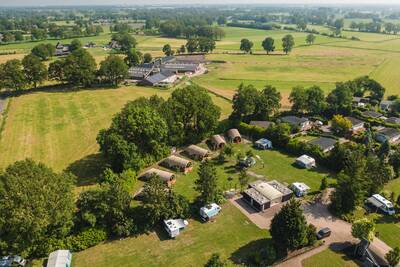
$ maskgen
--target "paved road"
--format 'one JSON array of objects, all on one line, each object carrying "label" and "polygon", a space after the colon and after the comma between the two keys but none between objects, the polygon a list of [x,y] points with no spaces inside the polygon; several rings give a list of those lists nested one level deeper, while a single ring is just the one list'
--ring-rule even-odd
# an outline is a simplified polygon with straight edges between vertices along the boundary
[{"label": "paved road", "polygon": [[[329,197],[327,197],[320,202],[313,204],[304,204],[303,207],[305,216],[308,222],[314,225],[319,229],[326,227],[330,228],[332,232],[331,236],[325,239],[324,245],[308,252],[300,255],[278,265],[281,267],[300,267],[302,266],[301,262],[305,259],[314,255],[328,248],[335,250],[341,250],[352,243],[356,243],[359,241],[351,236],[351,224],[348,223],[335,217],[329,212],[328,208]],[[230,199],[232,204],[236,206],[240,210],[255,224],[262,229],[269,229],[272,217],[280,210],[280,205],[275,206],[263,213],[260,213],[254,210],[241,199]],[[391,248],[378,238],[375,238],[370,247],[371,251],[382,258]]]},{"label": "paved road", "polygon": [[[282,267],[302,267],[301,261],[314,255],[328,248],[328,247],[334,250],[341,250],[350,244],[350,242],[355,243],[359,241],[351,236],[351,224],[332,216],[328,210],[326,204],[318,203],[317,204],[303,205],[304,213],[308,222],[314,224],[319,229],[325,227],[329,227],[332,232],[331,236],[325,240],[325,244],[317,249],[315,249],[278,265]],[[391,248],[378,238],[375,238],[369,249],[382,258]]]}]

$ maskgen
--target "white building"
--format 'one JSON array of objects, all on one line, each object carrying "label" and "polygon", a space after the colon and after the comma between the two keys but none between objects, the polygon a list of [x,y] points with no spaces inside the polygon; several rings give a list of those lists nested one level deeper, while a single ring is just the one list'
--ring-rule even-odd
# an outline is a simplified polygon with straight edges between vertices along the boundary
[{"label": "white building", "polygon": [[256,148],[264,150],[271,149],[273,148],[272,143],[270,140],[263,138],[258,140],[254,143],[254,145]]},{"label": "white building", "polygon": [[371,205],[375,207],[376,209],[381,211],[389,215],[394,215],[395,213],[395,211],[392,202],[391,202],[382,196],[378,194],[374,194],[374,195],[366,200],[366,203]]}]

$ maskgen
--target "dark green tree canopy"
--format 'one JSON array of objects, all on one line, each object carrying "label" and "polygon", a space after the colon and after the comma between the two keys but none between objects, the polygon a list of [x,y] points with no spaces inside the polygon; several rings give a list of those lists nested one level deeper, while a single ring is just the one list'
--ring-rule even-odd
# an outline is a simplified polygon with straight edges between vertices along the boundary
[{"label": "dark green tree canopy", "polygon": [[240,46],[240,50],[245,52],[246,53],[250,53],[252,50],[253,44],[254,46],[253,42],[248,39],[242,39],[241,42]]},{"label": "dark green tree canopy", "polygon": [[262,46],[267,53],[268,55],[271,51],[272,53],[275,49],[274,43],[274,39],[272,37],[268,37],[264,39],[262,43]]},{"label": "dark green tree canopy", "polygon": [[28,160],[18,161],[8,167],[5,171],[0,174],[0,211],[2,215],[0,218],[0,244],[5,247],[0,248],[5,253],[16,254],[26,256],[34,255],[37,256],[42,256],[43,251],[37,251],[38,247],[50,237],[61,238],[68,234],[73,224],[74,202],[73,190],[75,179],[72,175],[64,173],[57,174],[51,169],[40,163],[27,159]]},{"label": "dark green tree canopy", "polygon": [[282,43],[283,51],[287,54],[292,51],[293,47],[294,47],[295,43],[294,39],[292,35],[289,34],[282,38]]},{"label": "dark green tree canopy", "polygon": [[153,106],[145,100],[140,99],[127,103],[120,113],[113,118],[110,128],[100,131],[97,140],[100,146],[100,150],[104,153],[114,171],[119,172],[130,167],[136,171],[143,167],[156,161],[167,155],[169,150],[167,145],[168,133],[168,128],[164,119]]},{"label": "dark green tree canopy", "polygon": [[128,73],[128,67],[122,59],[118,56],[114,55],[109,55],[105,60],[100,63],[100,67],[99,72],[105,79],[107,81],[112,84],[116,87],[127,77]]},{"label": "dark green tree canopy", "polygon": [[24,70],[26,80],[29,84],[34,86],[35,89],[39,83],[40,84],[46,80],[48,75],[48,73],[47,69],[45,65],[40,59],[40,58],[32,54],[29,54],[23,58],[22,63]]},{"label": "dark green tree canopy", "polygon": [[222,198],[222,193],[218,185],[218,178],[215,167],[212,162],[208,161],[202,162],[198,171],[198,178],[195,182],[195,188],[200,194],[198,198],[201,204],[220,203]]},{"label": "dark green tree canopy", "polygon": [[10,60],[5,63],[0,65],[0,87],[13,90],[20,90],[24,89],[27,85],[27,81],[24,73],[23,68],[21,61],[17,59],[12,59],[14,60]]},{"label": "dark green tree canopy", "polygon": [[217,126],[220,115],[220,108],[213,103],[211,97],[205,89],[196,85],[191,85],[186,87],[177,89],[173,92],[171,96],[164,105],[165,108],[163,113],[169,126],[170,142],[171,145],[181,145],[189,143],[197,143],[210,135]]},{"label": "dark green tree canopy", "polygon": [[96,64],[95,60],[91,54],[84,49],[81,48],[74,51],[66,57],[64,64],[64,70],[63,72],[66,80],[70,83],[75,85],[79,85],[90,86],[96,78]]}]

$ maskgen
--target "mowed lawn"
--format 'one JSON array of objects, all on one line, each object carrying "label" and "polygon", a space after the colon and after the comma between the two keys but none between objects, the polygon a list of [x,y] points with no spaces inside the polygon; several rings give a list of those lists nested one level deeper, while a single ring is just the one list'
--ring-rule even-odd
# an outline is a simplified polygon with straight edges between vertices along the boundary
[{"label": "mowed lawn", "polygon": [[[131,86],[114,89],[104,89],[58,92],[44,92],[32,93],[13,98],[11,104],[5,127],[0,140],[0,151],[2,151],[0,159],[0,168],[4,168],[9,164],[27,157],[43,162],[59,171],[66,168],[72,164],[87,157],[92,156],[98,152],[98,146],[96,142],[96,137],[100,129],[104,128],[109,126],[112,118],[127,102],[143,96],[148,97],[154,94],[167,98],[173,89],[168,90]],[[211,95],[216,104],[223,110],[223,118],[230,114],[231,103],[221,98]]]},{"label": "mowed lawn", "polygon": [[165,232],[161,227],[154,232],[118,241],[111,241],[94,247],[73,255],[73,266],[85,267],[134,266],[146,267],[173,266],[203,266],[213,253],[220,253],[223,258],[230,258],[236,263],[248,253],[256,250],[264,246],[268,240],[269,235],[268,231],[259,229],[244,216],[238,209],[228,202],[222,206],[222,211],[214,223],[203,223],[196,220],[189,220],[189,226],[174,240],[168,239]]},{"label": "mowed lawn", "polygon": [[[295,182],[303,182],[311,187],[311,191],[318,191],[323,177],[330,177],[330,175],[325,169],[308,170],[297,168],[294,164],[296,157],[284,154],[276,150],[255,150],[248,144],[240,144],[238,145],[233,145],[234,154],[231,158],[226,157],[226,162],[222,164],[215,163],[218,178],[219,186],[222,190],[240,189],[238,177],[238,170],[235,169],[236,157],[239,153],[245,155],[247,151],[251,150],[257,157],[257,164],[247,170],[258,175],[262,175],[266,180],[276,180],[282,183],[289,185]],[[172,186],[177,192],[192,200],[198,195],[194,188],[196,179],[198,179],[198,173],[199,163],[195,161],[193,171],[185,175],[179,175],[176,184]],[[254,176],[249,176],[250,180],[257,180],[258,178]],[[328,181],[333,184],[334,179],[330,178]]]},{"label": "mowed lawn", "polygon": [[321,267],[319,266],[328,267],[355,267],[360,266],[344,254],[339,252],[332,251],[331,249],[327,249],[317,254],[302,261],[302,266],[305,267]]}]

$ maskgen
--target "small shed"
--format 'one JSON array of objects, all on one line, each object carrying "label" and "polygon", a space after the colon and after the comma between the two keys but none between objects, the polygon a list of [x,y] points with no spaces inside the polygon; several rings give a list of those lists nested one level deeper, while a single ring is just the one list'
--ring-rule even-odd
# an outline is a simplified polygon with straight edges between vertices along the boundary
[{"label": "small shed", "polygon": [[209,156],[209,152],[208,150],[195,145],[190,145],[184,149],[185,153],[190,157],[196,160],[203,160],[203,159],[208,157]]},{"label": "small shed", "polygon": [[319,147],[324,153],[326,153],[332,150],[335,146],[337,142],[337,140],[332,138],[322,137],[315,139],[310,141],[309,144]]},{"label": "small shed", "polygon": [[186,173],[191,171],[192,169],[192,165],[191,161],[185,159],[174,155],[172,155],[162,161],[162,165],[163,165],[168,168],[171,169]]},{"label": "small shed", "polygon": [[221,211],[221,207],[215,203],[212,203],[200,208],[200,215],[204,221],[208,221],[212,219]]},{"label": "small shed", "polygon": [[298,182],[294,182],[291,187],[294,193],[297,197],[301,197],[307,195],[307,194],[310,189],[311,188],[304,183]]},{"label": "small shed", "polygon": [[69,267],[71,266],[72,256],[71,252],[68,250],[57,250],[55,251],[50,253],[48,259],[46,267]]},{"label": "small shed", "polygon": [[159,177],[162,180],[169,185],[174,184],[176,180],[176,176],[173,173],[158,169],[154,168],[151,168],[145,172],[139,177],[141,177],[145,179],[150,179],[151,176],[155,175]]},{"label": "small shed", "polygon": [[225,140],[222,136],[218,135],[213,135],[210,139],[211,145],[214,150],[225,148],[223,147],[226,145],[226,141]]},{"label": "small shed", "polygon": [[164,220],[164,227],[167,232],[171,238],[174,238],[179,235],[181,231],[185,229],[188,225],[188,221],[181,219],[171,219],[167,220]]},{"label": "small shed", "polygon": [[258,140],[254,143],[254,145],[256,148],[264,150],[271,149],[273,148],[272,143],[270,140],[263,138]]},{"label": "small shed", "polygon": [[300,167],[308,169],[316,167],[316,163],[315,159],[307,155],[303,155],[296,159],[295,164]]},{"label": "small shed", "polygon": [[230,142],[235,143],[241,143],[242,139],[242,138],[238,130],[236,129],[230,129],[229,131],[228,129],[227,135],[229,139]]}]

